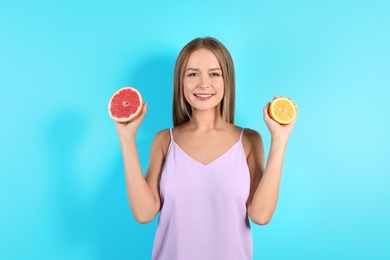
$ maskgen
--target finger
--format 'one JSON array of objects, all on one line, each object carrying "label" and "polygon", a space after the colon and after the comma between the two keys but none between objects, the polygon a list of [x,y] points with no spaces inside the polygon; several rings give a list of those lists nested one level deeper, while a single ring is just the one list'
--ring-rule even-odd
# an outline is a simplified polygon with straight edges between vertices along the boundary
[{"label": "finger", "polygon": [[122,129],[126,128],[127,123],[119,122],[115,120],[114,119],[115,128],[118,132],[119,131]]},{"label": "finger", "polygon": [[147,105],[149,104],[145,103],[144,102],[142,109],[142,110],[140,114],[140,116],[145,115],[147,111]]},{"label": "finger", "polygon": [[148,105],[149,104],[145,103],[144,102],[143,109],[140,116],[142,116],[142,120],[144,118],[147,112],[147,109]]},{"label": "finger", "polygon": [[270,103],[271,102],[266,102],[268,103],[264,106],[263,110],[265,111],[269,111],[268,110]]},{"label": "finger", "polygon": [[136,120],[141,122],[143,121],[147,111],[148,111],[148,105],[147,103],[143,103],[145,104],[143,105],[141,114],[137,117],[134,121]]},{"label": "finger", "polygon": [[264,119],[265,118],[269,117],[269,113],[268,112],[270,104],[270,102],[267,102],[266,106],[263,108]]},{"label": "finger", "polygon": [[113,120],[116,127],[120,127],[126,125],[126,123],[117,121],[115,120]]}]

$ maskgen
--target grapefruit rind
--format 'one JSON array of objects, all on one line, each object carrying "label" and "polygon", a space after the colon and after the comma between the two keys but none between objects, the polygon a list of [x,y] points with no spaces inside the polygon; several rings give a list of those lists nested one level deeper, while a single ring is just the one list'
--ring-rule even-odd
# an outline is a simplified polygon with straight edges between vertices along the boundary
[{"label": "grapefruit rind", "polygon": [[[143,107],[143,100],[141,95],[139,91],[136,89],[132,87],[128,86],[129,87],[124,87],[118,90],[113,94],[108,103],[108,112],[110,117],[115,121],[124,123],[129,122],[135,119],[141,114]],[[136,93],[138,97],[139,101],[139,105],[136,111],[128,116],[126,117],[118,117],[114,115],[112,111],[113,101],[121,91],[126,91],[130,90]]]},{"label": "grapefruit rind", "polygon": [[296,109],[294,103],[289,99],[280,97],[273,100],[269,106],[269,111],[268,111],[271,118],[278,123],[284,125],[291,123],[295,118],[296,116]]}]

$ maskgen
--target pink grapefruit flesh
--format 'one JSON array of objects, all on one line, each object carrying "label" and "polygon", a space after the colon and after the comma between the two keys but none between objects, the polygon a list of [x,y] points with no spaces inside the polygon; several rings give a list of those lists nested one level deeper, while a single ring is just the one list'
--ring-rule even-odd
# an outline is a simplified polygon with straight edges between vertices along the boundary
[{"label": "pink grapefruit flesh", "polygon": [[108,111],[111,118],[116,121],[121,122],[129,122],[133,120],[138,117],[142,110],[143,106],[143,102],[142,97],[138,90],[132,87],[125,87],[120,89],[116,92],[114,94],[111,98],[108,105]]}]

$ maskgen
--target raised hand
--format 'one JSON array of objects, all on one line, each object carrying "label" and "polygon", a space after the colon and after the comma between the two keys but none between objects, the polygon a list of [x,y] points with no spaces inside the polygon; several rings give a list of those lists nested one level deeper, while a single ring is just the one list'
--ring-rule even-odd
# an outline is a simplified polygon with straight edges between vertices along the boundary
[{"label": "raised hand", "polygon": [[115,125],[119,138],[135,138],[137,132],[147,112],[147,104],[146,102],[143,106],[142,112],[141,113],[137,118],[132,121],[125,123],[123,123],[115,121]]},{"label": "raised hand", "polygon": [[[292,131],[294,127],[298,114],[298,109],[296,105],[295,106],[296,111],[296,115],[293,121],[290,123],[286,125],[282,125],[273,120],[269,115],[268,109],[269,110],[270,103],[269,101],[265,107],[264,106],[263,112],[264,116],[264,120],[271,134],[272,139],[273,138],[284,138],[288,139],[288,138]],[[278,98],[279,97],[275,95],[274,100]],[[289,99],[292,101],[291,97]]]}]

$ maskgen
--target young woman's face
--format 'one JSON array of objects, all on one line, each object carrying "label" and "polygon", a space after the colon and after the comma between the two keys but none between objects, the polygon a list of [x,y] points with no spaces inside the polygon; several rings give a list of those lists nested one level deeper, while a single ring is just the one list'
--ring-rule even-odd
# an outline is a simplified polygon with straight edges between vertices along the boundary
[{"label": "young woman's face", "polygon": [[184,95],[187,101],[191,105],[192,109],[201,110],[207,110],[215,108],[219,108],[224,95],[224,82],[221,67],[215,55],[209,49],[199,49],[192,53],[189,58],[185,69],[185,73],[183,82],[184,88]]}]

